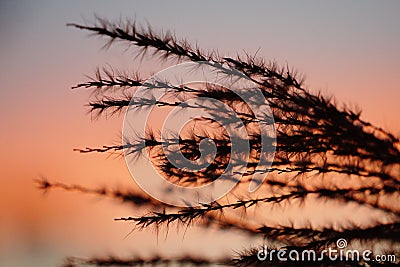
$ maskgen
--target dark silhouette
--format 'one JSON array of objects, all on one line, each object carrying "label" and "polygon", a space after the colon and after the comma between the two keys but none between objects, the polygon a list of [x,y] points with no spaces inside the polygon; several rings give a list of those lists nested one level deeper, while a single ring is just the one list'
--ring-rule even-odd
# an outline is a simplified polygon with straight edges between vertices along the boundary
[{"label": "dark silhouette", "polygon": [[[141,53],[149,53],[164,60],[174,59],[178,61],[206,62],[221,69],[234,68],[247,76],[261,90],[271,109],[273,117],[266,115],[261,123],[275,123],[276,135],[275,156],[270,168],[256,169],[263,142],[255,124],[260,122],[236,94],[225,88],[210,85],[186,86],[177,87],[166,81],[147,82],[138,75],[131,76],[116,72],[109,68],[98,69],[94,78],[72,88],[89,88],[95,92],[89,103],[90,111],[97,116],[105,114],[118,114],[130,105],[138,109],[156,105],[160,107],[177,107],[188,97],[208,97],[225,103],[237,113],[249,133],[250,152],[248,161],[234,163],[247,167],[244,175],[234,190],[224,198],[207,204],[201,203],[194,207],[178,208],[160,202],[140,192],[111,191],[106,188],[93,190],[81,186],[50,182],[45,179],[39,180],[40,187],[45,190],[59,188],[112,197],[133,205],[153,207],[154,212],[138,217],[115,218],[116,221],[133,221],[139,229],[151,227],[172,227],[176,223],[187,226],[194,223],[201,226],[218,228],[222,231],[233,229],[247,234],[264,236],[271,248],[284,248],[300,252],[311,249],[319,252],[328,246],[335,247],[338,239],[343,238],[349,243],[359,248],[372,248],[372,244],[381,243],[389,246],[388,254],[398,255],[396,262],[332,261],[325,257],[320,261],[311,262],[271,261],[258,261],[257,254],[264,244],[216,261],[189,256],[176,259],[167,259],[156,257],[149,259],[121,259],[114,257],[97,258],[88,260],[71,258],[66,261],[66,265],[82,264],[97,265],[133,266],[145,264],[222,264],[244,266],[306,266],[369,266],[399,264],[400,218],[399,192],[400,186],[400,140],[391,133],[364,120],[360,112],[339,104],[331,98],[305,88],[301,77],[288,67],[280,67],[275,63],[251,56],[224,57],[214,52],[207,53],[185,40],[178,39],[170,31],[159,35],[149,27],[142,27],[130,22],[115,24],[98,18],[96,23],[91,26],[72,24],[67,25],[107,38],[106,48],[118,41],[139,48]],[[187,186],[199,185],[213,182],[228,166],[231,155],[231,141],[221,125],[216,122],[222,114],[216,107],[205,107],[215,119],[197,118],[199,125],[212,125],[213,129],[198,127],[168,140],[162,140],[160,134],[149,129],[144,136],[134,136],[125,144],[117,144],[95,148],[77,149],[80,153],[104,152],[121,153],[125,150],[138,156],[150,150],[153,162],[168,180]],[[364,225],[354,222],[350,216],[342,219],[343,225],[332,225],[328,223],[322,227],[311,224],[302,226],[296,221],[290,224],[271,225],[246,211],[255,210],[256,215],[264,213],[275,207],[284,209],[289,203],[301,212],[302,204],[308,201],[327,202],[341,205],[356,204],[354,209],[362,207],[381,211],[384,216],[380,220],[373,218]],[[199,146],[200,141],[207,138],[213,141],[217,149],[214,161],[203,170],[192,172],[177,167],[167,159],[161,147],[179,143],[182,153],[188,160],[196,160],[202,155]],[[147,88],[150,92],[158,88],[166,88],[176,95],[175,99],[165,99],[157,101],[151,98],[132,99],[133,91],[139,87]],[[255,195],[245,191],[254,172],[269,175]]]}]

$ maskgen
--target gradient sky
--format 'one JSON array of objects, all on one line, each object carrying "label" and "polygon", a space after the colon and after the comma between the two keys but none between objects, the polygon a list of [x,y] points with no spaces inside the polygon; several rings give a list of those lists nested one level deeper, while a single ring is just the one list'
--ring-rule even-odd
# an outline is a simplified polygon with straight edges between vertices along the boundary
[{"label": "gradient sky", "polygon": [[[89,197],[57,191],[44,196],[34,188],[33,179],[42,175],[54,180],[87,185],[119,185],[130,186],[132,182],[122,160],[106,159],[105,155],[79,155],[72,148],[109,144],[118,140],[122,118],[114,118],[92,121],[84,106],[90,93],[81,90],[72,91],[69,87],[86,80],[85,74],[91,75],[97,66],[112,65],[118,68],[130,70],[157,71],[161,67],[151,62],[137,62],[130,51],[124,52],[125,47],[118,45],[108,50],[101,49],[103,42],[97,38],[89,38],[86,33],[64,26],[69,22],[83,23],[93,21],[94,13],[115,22],[120,18],[134,18],[141,23],[149,22],[154,28],[174,30],[177,36],[187,38],[207,50],[216,49],[222,54],[234,55],[246,51],[293,67],[306,76],[307,85],[313,90],[319,90],[328,95],[334,95],[338,102],[361,108],[365,119],[392,131],[396,135],[400,135],[399,104],[400,91],[398,80],[400,76],[400,1],[255,1],[248,3],[236,1],[204,1],[198,2],[164,1],[23,1],[1,0],[0,5],[0,116],[2,124],[0,142],[3,152],[0,156],[0,262],[5,261],[8,266],[24,266],[35,261],[42,266],[52,266],[64,256],[72,255],[85,256],[108,251],[119,251],[129,244],[132,250],[149,251],[158,241],[154,240],[139,244],[122,238],[129,232],[131,225],[115,224],[111,218],[127,215],[128,209]],[[135,238],[146,237],[140,233]],[[190,241],[182,241],[181,247]],[[249,243],[243,243],[238,249]]]}]

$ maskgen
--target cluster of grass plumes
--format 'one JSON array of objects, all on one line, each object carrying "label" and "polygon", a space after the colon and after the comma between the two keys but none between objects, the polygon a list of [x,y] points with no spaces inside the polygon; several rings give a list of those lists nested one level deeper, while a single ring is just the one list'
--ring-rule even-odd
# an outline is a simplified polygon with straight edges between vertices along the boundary
[{"label": "cluster of grass plumes", "polygon": [[[139,206],[146,205],[152,207],[154,211],[138,217],[122,217],[115,220],[134,222],[137,228],[143,229],[162,226],[170,227],[175,223],[185,225],[215,226],[221,230],[233,230],[262,237],[282,248],[319,250],[334,243],[339,238],[346,238],[348,242],[361,241],[365,244],[384,242],[398,248],[400,237],[399,233],[400,199],[400,140],[388,131],[375,126],[361,118],[361,113],[338,103],[331,98],[305,88],[303,79],[293,70],[249,55],[233,57],[225,57],[213,52],[206,52],[169,32],[158,34],[149,27],[141,27],[131,22],[115,24],[99,18],[93,25],[68,24],[108,39],[105,47],[110,47],[116,40],[134,47],[140,56],[147,54],[166,61],[170,59],[193,62],[206,62],[225,74],[229,68],[234,68],[253,82],[260,89],[273,113],[260,118],[255,116],[246,103],[232,91],[222,87],[208,84],[177,86],[167,80],[148,80],[137,73],[131,75],[108,68],[98,69],[92,79],[72,87],[93,90],[93,96],[88,105],[92,114],[99,116],[106,114],[119,114],[128,107],[139,111],[156,106],[162,108],[180,107],[187,99],[202,97],[218,100],[233,109],[245,126],[249,136],[246,140],[236,140],[249,142],[249,159],[234,163],[246,167],[246,171],[234,190],[222,199],[209,203],[198,203],[196,207],[182,208],[172,207],[135,192],[110,191],[105,188],[97,190],[40,180],[39,185],[44,190],[59,188],[104,196],[110,196]],[[124,153],[139,157],[144,153],[149,153],[155,166],[169,181],[190,186],[213,182],[228,167],[233,143],[218,120],[225,115],[219,106],[199,106],[193,105],[189,108],[206,110],[212,118],[196,118],[196,127],[169,139],[163,139],[159,133],[150,129],[142,136],[132,136],[123,144],[116,144],[93,148],[76,149],[82,153]],[[305,201],[330,202],[345,206],[351,203],[357,207],[379,212],[382,216],[381,220],[371,218],[366,227],[352,221],[352,217],[342,219],[344,225],[318,227],[310,223],[309,227],[303,227],[298,224],[269,225],[246,212],[252,209],[257,211],[269,211],[274,207],[296,206],[299,210]],[[178,145],[182,154],[189,160],[197,160],[201,155],[199,144],[204,139],[212,140],[217,149],[214,159],[204,170],[193,172],[179,168],[170,162],[163,148]],[[275,155],[274,160],[259,168],[260,152],[265,143],[257,126],[261,123],[274,126],[276,131],[276,142],[271,141]],[[110,265],[139,265],[145,263],[169,263],[168,259],[144,260],[139,258],[125,261],[114,258],[83,261],[79,264]],[[234,257],[231,263],[241,266],[259,266],[255,250],[247,250]],[[242,192],[255,173],[268,175],[256,195]],[[322,261],[313,263],[317,266],[374,266],[379,263],[347,263]],[[159,89],[167,90],[168,97],[157,100],[152,93]],[[147,97],[134,97],[134,93],[140,86],[149,92]],[[276,262],[262,262],[266,266],[273,266]],[[226,124],[235,122],[223,120]],[[392,252],[398,254],[398,249]]]}]

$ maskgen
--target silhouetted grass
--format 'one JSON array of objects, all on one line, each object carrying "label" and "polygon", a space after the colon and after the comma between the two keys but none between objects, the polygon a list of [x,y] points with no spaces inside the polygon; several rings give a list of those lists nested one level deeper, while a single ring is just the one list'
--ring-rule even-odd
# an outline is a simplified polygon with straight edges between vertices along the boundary
[{"label": "silhouetted grass", "polygon": [[[118,24],[100,18],[92,25],[67,24],[69,26],[84,30],[107,39],[106,47],[110,47],[115,41],[138,48],[138,55],[148,54],[165,61],[170,60],[200,62],[206,61],[223,73],[228,73],[229,67],[238,70],[257,85],[269,104],[272,114],[258,119],[239,96],[228,89],[207,84],[200,86],[176,86],[167,81],[148,81],[137,73],[131,75],[108,68],[98,68],[94,77],[73,87],[90,89],[94,92],[88,105],[92,114],[99,116],[106,114],[119,114],[128,107],[138,110],[154,106],[163,107],[178,107],[187,99],[195,97],[207,97],[221,101],[233,109],[243,122],[249,134],[248,140],[250,147],[249,160],[234,162],[239,166],[246,166],[247,170],[235,189],[222,200],[187,208],[175,208],[135,192],[122,192],[105,188],[94,190],[77,185],[69,185],[42,180],[38,181],[40,188],[46,190],[55,188],[112,197],[136,205],[148,205],[154,208],[153,212],[137,217],[115,218],[119,221],[133,221],[139,229],[163,226],[170,227],[174,222],[186,226],[193,224],[204,226],[216,225],[220,230],[233,230],[248,234],[265,237],[276,247],[301,251],[307,249],[320,250],[335,243],[338,238],[345,238],[350,244],[359,241],[370,244],[381,242],[394,244],[392,254],[399,255],[400,177],[400,139],[388,131],[373,125],[362,118],[361,112],[340,104],[332,98],[305,88],[303,78],[287,66],[281,67],[276,63],[249,55],[233,57],[224,57],[215,52],[206,52],[169,32],[157,33],[150,27],[142,27],[131,21]],[[109,152],[122,154],[124,150],[138,157],[147,152],[151,151],[153,162],[168,180],[191,185],[205,184],[215,180],[228,167],[231,154],[232,142],[223,130],[224,125],[216,124],[224,113],[217,106],[199,106],[193,105],[189,108],[206,110],[213,118],[195,118],[199,121],[213,127],[213,131],[200,127],[166,140],[150,128],[144,136],[132,136],[125,145],[116,144],[94,148],[77,149],[80,153]],[[351,203],[383,213],[387,222],[371,220],[369,228],[351,223],[351,218],[343,218],[343,226],[317,228],[310,223],[310,227],[297,227],[293,225],[273,225],[259,224],[256,228],[245,212],[253,207],[266,211],[272,206],[288,203],[300,206],[312,196],[315,201],[330,201],[344,205]],[[201,155],[199,144],[205,138],[211,139],[217,147],[215,158],[204,170],[192,172],[178,168],[169,161],[162,148],[179,144],[182,153],[188,160],[197,160]],[[71,259],[65,264],[103,265],[186,264],[214,264],[215,262],[193,257],[185,257],[170,260],[162,257],[123,259],[115,257],[87,259]],[[376,262],[333,262],[326,259],[319,262],[259,262],[256,256],[258,249],[250,249],[231,257],[228,263],[240,266],[326,266],[382,266]],[[257,168],[261,149],[264,144],[256,123],[275,124],[277,141],[272,143],[276,152],[273,162],[267,162],[264,169]],[[254,173],[270,174],[262,185],[258,195],[242,193]],[[166,88],[170,98],[156,100],[151,93]],[[133,97],[134,92],[139,86],[149,91],[148,97]],[[226,209],[231,212],[244,211],[244,215],[239,212],[223,216]],[[387,266],[400,264],[398,259],[395,263],[386,263]]]}]

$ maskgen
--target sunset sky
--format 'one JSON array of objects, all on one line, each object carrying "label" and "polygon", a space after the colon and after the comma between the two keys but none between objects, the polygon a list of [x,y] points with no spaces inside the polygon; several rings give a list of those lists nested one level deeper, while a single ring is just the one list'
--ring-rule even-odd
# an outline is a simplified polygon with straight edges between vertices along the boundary
[{"label": "sunset sky", "polygon": [[[122,45],[116,45],[107,50],[103,49],[103,40],[70,27],[66,27],[66,23],[82,23],[94,21],[94,14],[116,22],[121,18],[131,18],[142,24],[150,23],[155,30],[173,30],[178,37],[183,37],[207,50],[217,49],[220,54],[231,55],[245,51],[293,67],[306,76],[306,83],[310,89],[334,96],[337,101],[362,110],[363,118],[400,136],[399,104],[400,50],[400,1],[257,1],[248,3],[236,1],[199,1],[195,2],[167,1],[20,1],[0,0],[0,114],[1,122],[0,145],[3,151],[0,156],[0,266],[57,266],[65,256],[89,256],[110,253],[125,255],[134,251],[144,256],[160,244],[158,250],[166,253],[185,248],[189,243],[194,251],[204,250],[203,245],[194,241],[205,236],[198,230],[177,239],[179,244],[172,246],[174,241],[154,238],[152,233],[136,233],[124,239],[132,228],[131,224],[113,222],[114,217],[134,215],[131,209],[112,201],[57,190],[46,195],[35,187],[34,179],[44,176],[52,180],[89,186],[132,187],[133,183],[122,159],[98,155],[83,155],[73,151],[74,148],[94,147],[118,142],[122,126],[122,117],[103,118],[92,120],[85,105],[91,92],[83,90],[70,90],[71,86],[87,80],[86,75],[92,75],[96,67],[109,64],[117,68],[132,71],[140,69],[143,75],[162,70],[157,61],[138,61],[133,51]],[[224,246],[224,240],[232,237],[228,235],[216,237],[215,247],[224,252],[231,252],[232,246]],[[235,236],[238,250],[245,247],[253,241]]]}]

